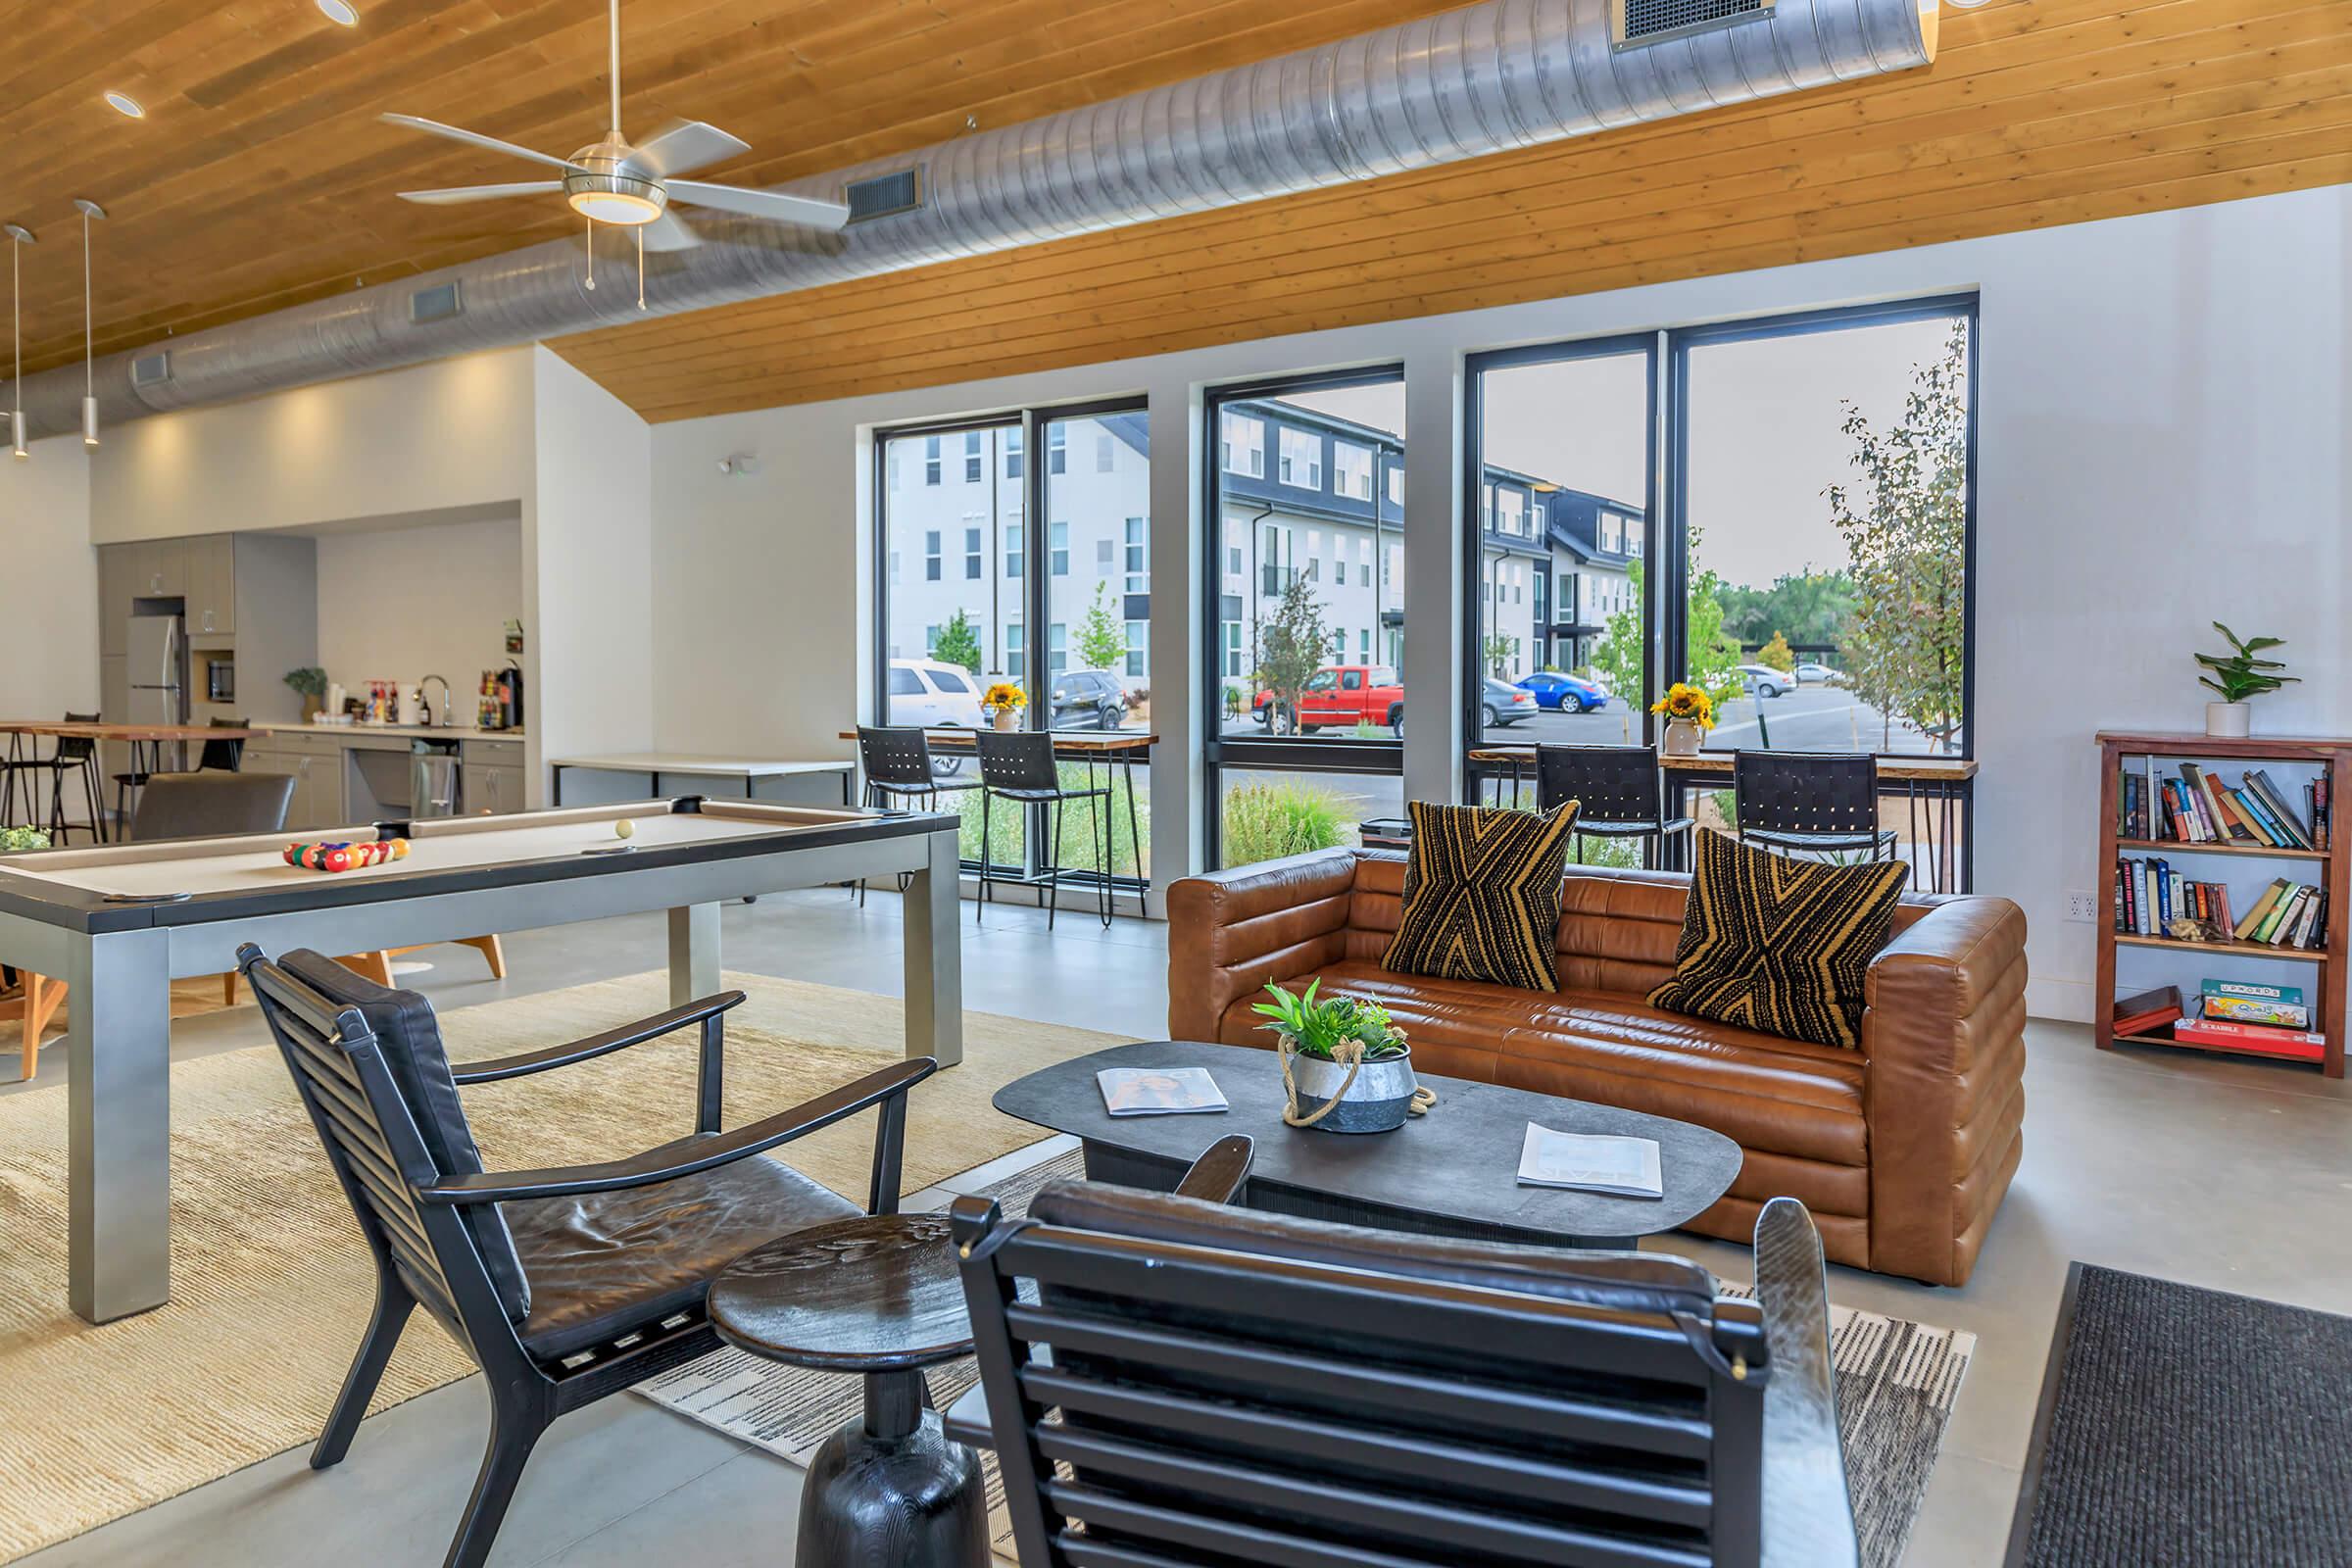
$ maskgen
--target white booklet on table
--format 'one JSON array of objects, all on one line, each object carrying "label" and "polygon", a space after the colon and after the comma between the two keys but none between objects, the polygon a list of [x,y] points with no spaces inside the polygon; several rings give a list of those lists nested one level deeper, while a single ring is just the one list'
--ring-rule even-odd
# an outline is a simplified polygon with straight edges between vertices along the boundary
[{"label": "white booklet on table", "polygon": [[1659,1146],[1654,1140],[1621,1136],[1582,1135],[1559,1132],[1531,1122],[1527,1127],[1518,1175],[1519,1183],[1653,1199],[1663,1197]]},{"label": "white booklet on table", "polygon": [[1100,1070],[1096,1076],[1109,1115],[1114,1117],[1152,1115],[1224,1112],[1230,1107],[1206,1069],[1195,1067],[1165,1068],[1112,1068]]}]

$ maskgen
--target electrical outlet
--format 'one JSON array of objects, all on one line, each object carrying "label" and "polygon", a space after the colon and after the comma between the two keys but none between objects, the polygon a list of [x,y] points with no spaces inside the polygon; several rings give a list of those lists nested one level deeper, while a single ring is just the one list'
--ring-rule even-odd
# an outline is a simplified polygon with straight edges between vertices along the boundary
[{"label": "electrical outlet", "polygon": [[2081,923],[2095,923],[2098,917],[2097,902],[2094,894],[2083,891],[2073,891],[2066,894],[2067,906],[2066,919],[2070,922]]}]

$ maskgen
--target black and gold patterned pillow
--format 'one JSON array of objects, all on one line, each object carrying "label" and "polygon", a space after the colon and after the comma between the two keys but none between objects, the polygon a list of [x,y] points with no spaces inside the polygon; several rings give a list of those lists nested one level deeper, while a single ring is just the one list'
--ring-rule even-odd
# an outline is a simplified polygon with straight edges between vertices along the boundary
[{"label": "black and gold patterned pillow", "polygon": [[1695,872],[1677,952],[1675,975],[1650,992],[1648,1002],[1663,1009],[1766,1033],[1848,1050],[1858,1047],[1867,967],[1887,941],[1893,911],[1909,872],[1902,862],[1838,865],[1771,854],[1716,832],[1701,832],[1696,847]]},{"label": "black and gold patterned pillow", "polygon": [[1522,810],[1410,802],[1412,837],[1403,888],[1401,920],[1382,961],[1389,970],[1548,991],[1557,989],[1556,946],[1565,858],[1577,805],[1567,801],[1544,815]]}]

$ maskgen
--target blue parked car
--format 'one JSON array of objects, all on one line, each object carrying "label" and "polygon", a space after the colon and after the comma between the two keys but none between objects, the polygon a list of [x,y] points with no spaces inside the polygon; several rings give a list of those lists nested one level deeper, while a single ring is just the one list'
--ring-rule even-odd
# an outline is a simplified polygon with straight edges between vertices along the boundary
[{"label": "blue parked car", "polygon": [[1573,676],[1554,672],[1540,672],[1521,679],[1516,684],[1534,695],[1542,708],[1579,711],[1590,711],[1606,707],[1608,695],[1592,683]]}]

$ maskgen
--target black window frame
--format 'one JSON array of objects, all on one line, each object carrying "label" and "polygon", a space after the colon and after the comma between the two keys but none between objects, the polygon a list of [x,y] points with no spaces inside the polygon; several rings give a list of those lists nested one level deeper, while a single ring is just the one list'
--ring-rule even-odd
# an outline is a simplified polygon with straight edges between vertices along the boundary
[{"label": "black window frame", "polygon": [[[1212,434],[1197,456],[1204,514],[1200,553],[1193,567],[1203,587],[1198,596],[1203,664],[1187,675],[1199,682],[1198,706],[1202,737],[1202,788],[1197,818],[1202,829],[1203,865],[1220,867],[1224,771],[1403,775],[1403,747],[1398,737],[1305,739],[1225,735],[1222,696],[1227,681],[1221,612],[1224,516],[1221,480],[1223,413],[1232,404],[1352,387],[1403,383],[1401,363],[1345,370],[1262,378],[1209,387],[1204,391],[1202,428]],[[1264,441],[1268,459],[1263,472],[1240,476],[1279,485],[1279,420],[1266,418]],[[1374,548],[1380,547],[1379,508],[1386,504],[1376,460]],[[1259,586],[1246,561],[1244,601]],[[1266,524],[1262,516],[1250,524],[1252,548]],[[1250,647],[1245,637],[1241,661],[1248,665]]]}]

